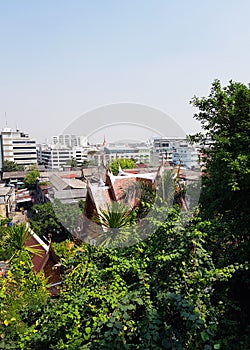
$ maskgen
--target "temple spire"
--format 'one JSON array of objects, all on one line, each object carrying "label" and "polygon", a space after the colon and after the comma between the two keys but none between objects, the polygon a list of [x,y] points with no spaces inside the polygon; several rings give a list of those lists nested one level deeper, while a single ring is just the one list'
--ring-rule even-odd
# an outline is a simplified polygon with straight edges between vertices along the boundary
[{"label": "temple spire", "polygon": [[105,147],[107,144],[105,135],[104,134],[103,146]]}]

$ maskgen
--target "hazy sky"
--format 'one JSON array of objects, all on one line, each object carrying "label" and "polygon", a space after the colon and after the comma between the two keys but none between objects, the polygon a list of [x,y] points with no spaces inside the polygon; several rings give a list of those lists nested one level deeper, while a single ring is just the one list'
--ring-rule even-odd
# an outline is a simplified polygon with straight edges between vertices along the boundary
[{"label": "hazy sky", "polygon": [[[104,105],[125,102],[137,103],[159,109],[169,115],[188,133],[193,132],[199,128],[199,124],[193,120],[194,109],[188,103],[194,94],[201,96],[208,94],[212,82],[216,77],[226,85],[230,79],[246,83],[250,82],[250,35],[249,22],[250,0],[212,0],[206,1],[188,0],[88,0],[42,0],[0,0],[0,127],[5,126],[5,111],[9,127],[17,127],[29,133],[40,141],[46,138],[60,133],[78,117],[86,112]],[[79,134],[84,134],[85,130],[79,130]]]}]

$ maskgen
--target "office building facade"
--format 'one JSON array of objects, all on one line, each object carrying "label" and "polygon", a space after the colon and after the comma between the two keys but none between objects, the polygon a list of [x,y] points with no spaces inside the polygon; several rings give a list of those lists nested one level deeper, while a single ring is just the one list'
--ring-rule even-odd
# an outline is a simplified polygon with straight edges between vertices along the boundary
[{"label": "office building facade", "polygon": [[36,140],[32,138],[27,134],[18,130],[14,131],[9,128],[3,128],[1,134],[1,145],[2,163],[7,160],[12,161],[20,165],[29,166],[37,164]]}]

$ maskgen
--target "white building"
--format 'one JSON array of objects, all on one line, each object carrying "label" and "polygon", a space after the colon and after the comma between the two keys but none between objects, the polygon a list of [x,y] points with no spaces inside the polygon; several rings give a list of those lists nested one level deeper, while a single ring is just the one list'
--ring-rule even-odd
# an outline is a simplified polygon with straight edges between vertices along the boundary
[{"label": "white building", "polygon": [[197,148],[189,144],[186,139],[175,137],[159,137],[153,139],[153,149],[154,153],[158,156],[159,162],[163,159],[167,160],[172,164],[178,164],[181,162],[182,165],[188,168],[197,167],[199,158],[198,157],[198,153],[199,153]]},{"label": "white building", "polygon": [[51,144],[53,145],[71,147],[87,147],[87,138],[86,136],[82,136],[69,134],[60,134],[62,135],[54,136],[53,135],[52,140]]},{"label": "white building", "polygon": [[173,145],[172,156],[172,160],[174,164],[178,164],[180,163],[184,166],[190,169],[193,168],[197,168],[199,163],[199,154],[198,149],[197,149],[189,144],[185,141],[183,142],[176,142],[174,146]]},{"label": "white building", "polygon": [[2,157],[3,161],[13,161],[20,165],[30,166],[37,163],[36,140],[31,138],[30,139],[29,135],[22,132],[18,130],[14,131],[9,128],[3,128],[1,135],[1,141]]},{"label": "white building", "polygon": [[70,161],[74,158],[77,162],[77,166],[81,166],[84,161],[87,161],[87,148],[80,147],[76,147],[56,146],[57,145],[51,146],[39,145],[38,154],[39,164],[45,165],[49,169],[56,169],[60,170],[66,165],[70,165]]},{"label": "white building", "polygon": [[150,149],[147,145],[139,144],[109,144],[108,146],[104,147],[105,158],[111,161],[115,159],[122,159],[120,158],[132,159],[137,163],[149,163],[150,161],[151,154]]}]

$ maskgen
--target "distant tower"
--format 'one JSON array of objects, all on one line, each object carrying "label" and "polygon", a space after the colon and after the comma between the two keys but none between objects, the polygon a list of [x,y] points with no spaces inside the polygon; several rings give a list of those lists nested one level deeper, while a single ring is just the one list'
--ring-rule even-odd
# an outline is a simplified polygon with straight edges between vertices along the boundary
[{"label": "distant tower", "polygon": [[104,147],[108,145],[107,144],[105,136],[104,135],[103,145]]}]

